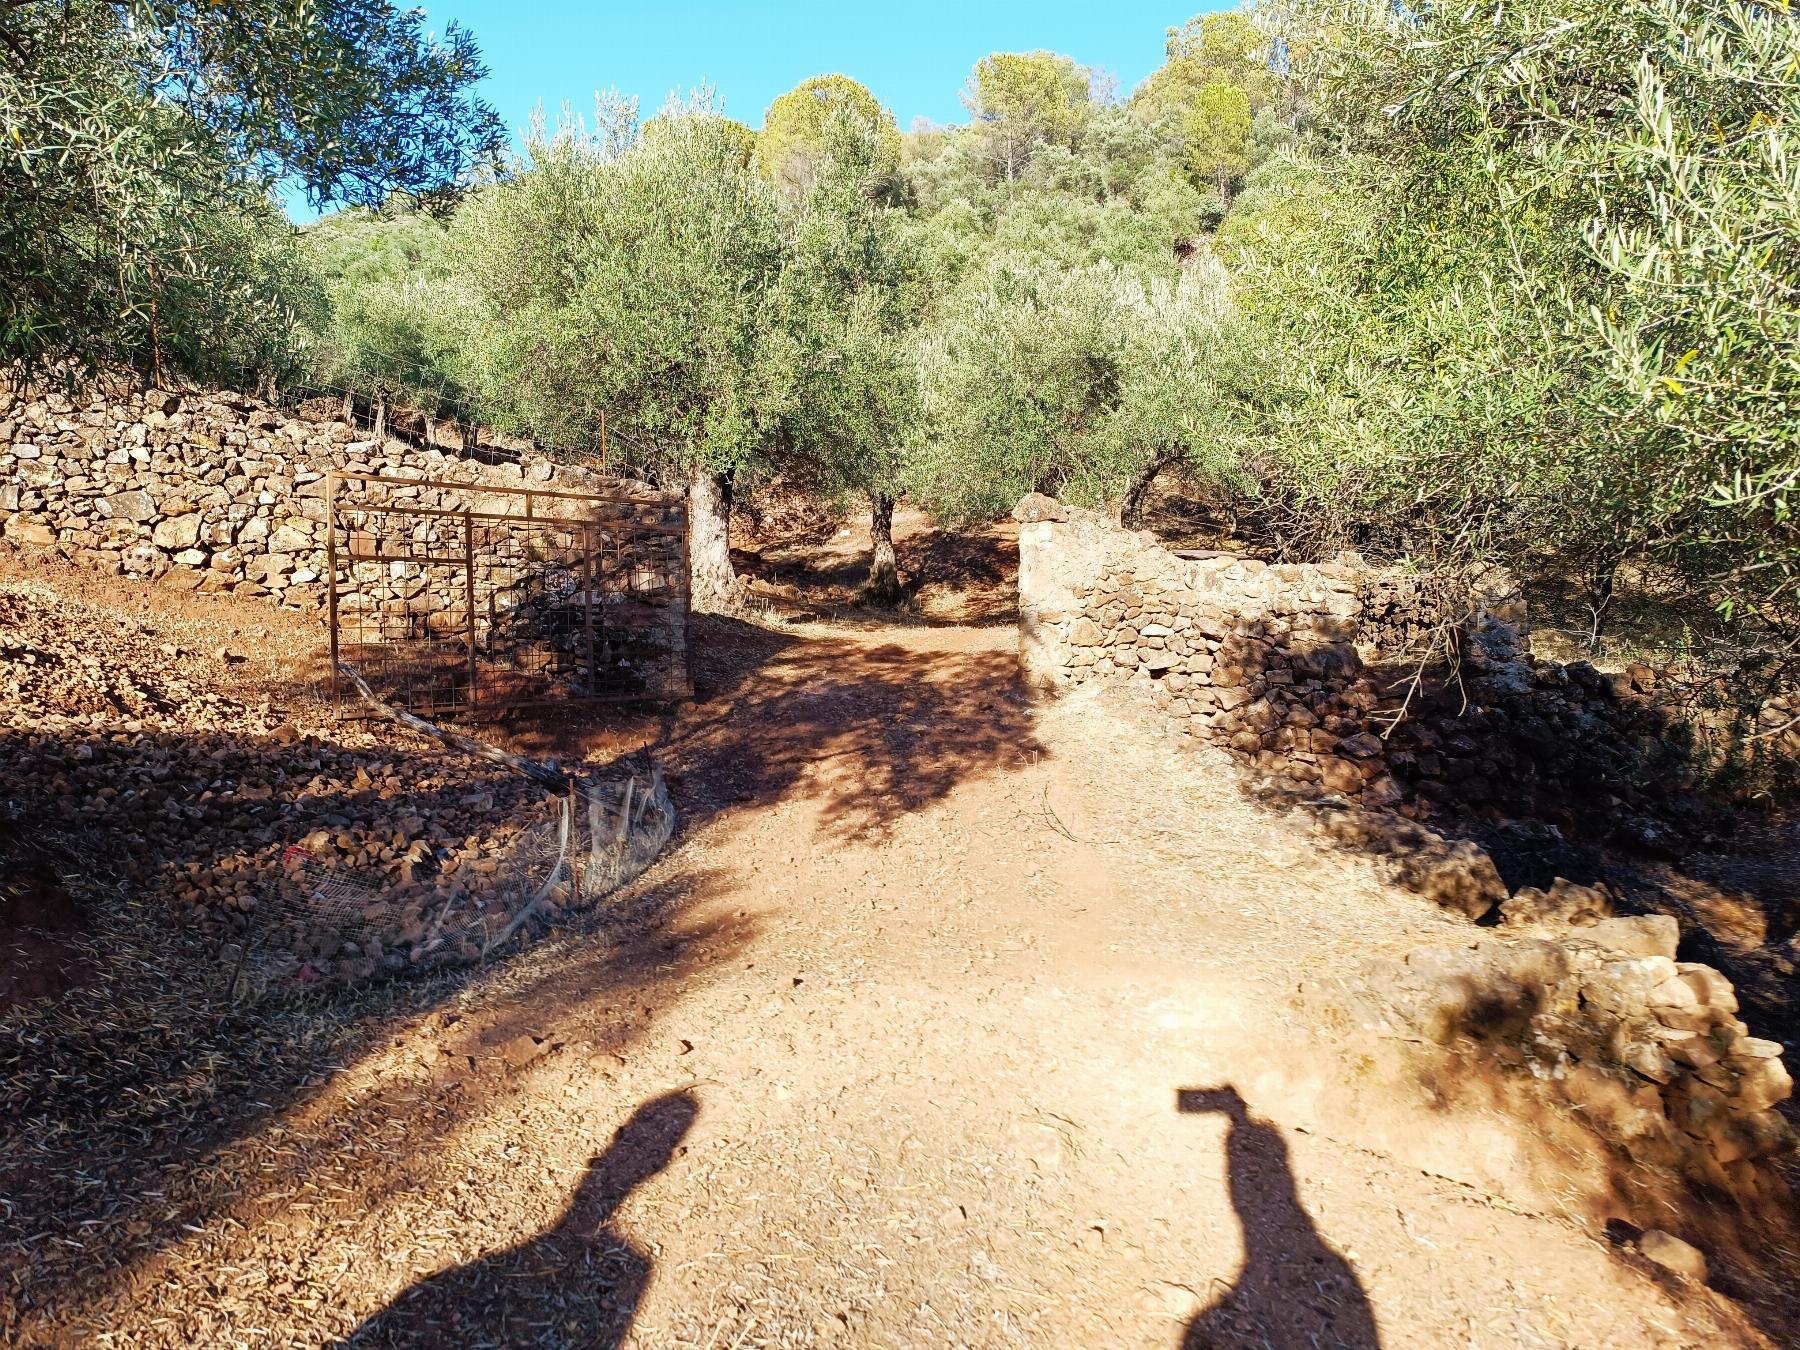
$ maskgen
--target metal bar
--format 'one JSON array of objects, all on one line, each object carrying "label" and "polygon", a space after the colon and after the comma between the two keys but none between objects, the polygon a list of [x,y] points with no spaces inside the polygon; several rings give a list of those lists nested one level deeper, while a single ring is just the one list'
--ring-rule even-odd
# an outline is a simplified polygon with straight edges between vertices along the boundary
[{"label": "metal bar", "polygon": [[326,478],[327,567],[329,577],[328,590],[328,617],[330,672],[329,693],[334,700],[339,696],[338,674],[339,656],[338,583],[336,545],[337,523],[335,508],[337,477],[336,472],[328,472]]},{"label": "metal bar", "polygon": [[341,477],[346,482],[360,482],[399,486],[462,490],[476,493],[517,495],[561,500],[626,502],[646,506],[658,505],[655,501],[629,495],[600,492],[572,492],[548,489],[515,487],[422,478],[406,478],[383,475],[343,473]]},{"label": "metal bar", "polygon": [[681,502],[681,585],[683,612],[681,667],[689,697],[694,693],[692,674],[692,621],[691,522],[688,498],[684,496]]},{"label": "metal bar", "polygon": [[451,566],[461,561],[461,551],[435,555],[377,553],[375,554],[349,554],[349,561],[359,563],[404,562],[418,564],[424,566]]},{"label": "metal bar", "polygon": [[583,557],[584,561],[584,620],[588,691],[590,695],[598,690],[598,673],[595,663],[594,630],[594,589],[595,579],[593,541],[593,534],[589,531],[584,537]]},{"label": "metal bar", "polygon": [[[615,692],[574,700],[566,696],[549,696],[533,698],[488,699],[477,710],[466,703],[441,700],[410,702],[406,705],[408,709],[422,716],[429,714],[470,714],[484,719],[494,717],[504,712],[545,708],[568,709],[572,701],[581,704],[625,705],[630,704],[662,704],[668,702],[663,696],[641,692],[621,693]],[[364,715],[353,711],[344,715],[343,720],[362,720]],[[366,714],[371,718],[378,714]]]},{"label": "metal bar", "polygon": [[673,536],[681,532],[678,528],[629,519],[615,521],[585,519],[579,516],[522,517],[516,514],[455,509],[417,507],[404,504],[359,504],[353,509],[364,514],[405,515],[459,520],[467,516],[477,520],[524,524],[528,522],[535,527],[557,527],[570,529],[591,528],[619,533],[655,534]]},{"label": "metal bar", "polygon": [[470,686],[468,702],[471,709],[477,707],[479,702],[478,679],[476,596],[475,592],[473,519],[465,515],[464,524],[465,551],[464,556],[465,571],[467,643]]}]

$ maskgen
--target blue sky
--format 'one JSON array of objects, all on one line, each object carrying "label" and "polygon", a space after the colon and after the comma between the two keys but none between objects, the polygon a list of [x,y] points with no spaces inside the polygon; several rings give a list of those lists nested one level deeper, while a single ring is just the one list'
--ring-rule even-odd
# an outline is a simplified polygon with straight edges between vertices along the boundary
[{"label": "blue sky", "polygon": [[595,90],[613,88],[638,96],[647,115],[672,91],[709,82],[722,97],[727,114],[756,127],[771,100],[810,76],[841,71],[867,84],[906,129],[920,115],[943,123],[965,118],[958,95],[976,60],[991,52],[1048,48],[1113,72],[1126,92],[1161,63],[1166,29],[1202,11],[1233,7],[1218,0],[1153,3],[1148,0],[1102,0],[1065,4],[1027,3],[1023,0],[915,0],[909,4],[880,6],[819,0],[773,4],[689,3],[678,5],[584,4],[563,0],[442,0],[425,6],[434,31],[455,19],[473,31],[491,73],[480,90],[516,135],[540,103],[552,120],[565,103],[591,117]]}]

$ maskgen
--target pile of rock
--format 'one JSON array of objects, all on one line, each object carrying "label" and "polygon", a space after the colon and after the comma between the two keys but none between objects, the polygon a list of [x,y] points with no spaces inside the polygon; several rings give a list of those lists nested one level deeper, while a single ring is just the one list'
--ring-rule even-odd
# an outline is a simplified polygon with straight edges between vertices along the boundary
[{"label": "pile of rock", "polygon": [[1463,947],[1421,947],[1400,960],[1372,960],[1337,996],[1369,1030],[1469,1052],[1483,1064],[1528,1071],[1550,1087],[1600,1135],[1640,1163],[1680,1170],[1696,1180],[1746,1196],[1780,1193],[1778,1180],[1754,1163],[1795,1147],[1794,1131],[1775,1107],[1793,1091],[1778,1043],[1749,1035],[1729,981],[1707,965],[1676,961],[1677,926],[1672,917],[1610,917],[1573,928],[1561,938],[1493,936]]},{"label": "pile of rock", "polygon": [[[517,893],[494,886],[521,841],[540,832],[549,816],[541,793],[517,775],[491,764],[425,747],[395,747],[391,728],[359,729],[339,723],[321,706],[277,711],[265,698],[245,701],[220,689],[220,654],[184,646],[180,634],[138,620],[120,620],[30,583],[4,583],[0,596],[0,796],[13,803],[24,826],[55,833],[61,854],[86,858],[95,874],[115,873],[174,926],[225,945],[282,943],[317,978],[356,978],[418,962],[463,959],[475,955],[456,941],[424,951],[418,937],[447,903],[498,902],[492,929],[504,928]],[[298,857],[335,875],[355,873],[381,894],[382,913],[358,917],[381,941],[347,950],[342,926],[324,920],[303,931],[277,931],[270,917]]]}]

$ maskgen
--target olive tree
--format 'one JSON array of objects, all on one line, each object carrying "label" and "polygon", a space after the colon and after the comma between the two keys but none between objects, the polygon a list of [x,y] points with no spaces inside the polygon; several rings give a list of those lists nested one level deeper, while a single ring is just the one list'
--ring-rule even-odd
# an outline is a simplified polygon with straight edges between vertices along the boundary
[{"label": "olive tree", "polygon": [[793,219],[791,248],[781,287],[781,310],[793,372],[787,442],[797,472],[826,493],[861,495],[871,506],[872,553],[866,595],[877,603],[896,604],[902,593],[892,534],[892,517],[902,486],[904,439],[917,414],[916,374],[910,344],[925,294],[920,241],[901,211],[883,203],[882,181],[889,163],[881,124],[843,108],[827,122],[811,189]]},{"label": "olive tree", "polygon": [[921,345],[921,390],[925,417],[909,471],[918,493],[934,510],[955,519],[991,518],[1033,490],[1085,504],[1115,503],[1130,520],[1157,474],[1180,460],[1206,476],[1230,477],[1251,416],[1255,365],[1247,358],[1223,270],[1213,265],[1171,281],[1141,277],[1106,263],[1068,272],[1048,272],[1004,257],[954,298]]},{"label": "olive tree", "polygon": [[606,107],[600,132],[566,124],[556,136],[536,135],[527,162],[511,179],[481,194],[457,221],[463,268],[487,312],[470,372],[499,420],[553,447],[592,453],[601,445],[602,413],[609,446],[622,462],[661,481],[686,483],[690,503],[692,587],[696,605],[730,609],[739,599],[727,543],[730,499],[735,472],[771,447],[785,402],[784,365],[771,338],[773,300],[782,265],[783,243],[774,191],[749,163],[741,133],[702,98],[664,110],[652,135],[641,135],[629,104]]},{"label": "olive tree", "polygon": [[[0,8],[0,252],[0,359],[35,366],[69,360],[91,365],[141,360],[157,371],[164,354],[219,374],[251,353],[270,361],[293,346],[294,315],[282,292],[288,263],[273,256],[284,238],[268,189],[279,178],[296,182],[316,200],[378,201],[394,190],[425,194],[453,190],[464,170],[499,146],[503,132],[491,111],[467,93],[483,72],[468,34],[451,24],[441,40],[426,36],[422,11],[398,9],[384,0],[326,0],[302,6],[269,0],[222,6],[191,0],[18,0]],[[222,349],[209,339],[231,335]]]},{"label": "olive tree", "polygon": [[1800,404],[1800,259],[1791,246],[1800,217],[1791,168],[1800,149],[1800,31],[1781,7],[1637,0],[1570,13],[1542,0],[1477,11],[1388,5],[1370,0],[1293,0],[1270,18],[1307,58],[1296,67],[1346,155],[1331,172],[1332,186],[1275,230],[1246,231],[1245,267],[1280,360],[1271,371],[1290,385],[1292,416],[1282,442],[1306,491],[1341,502],[1346,478],[1368,499],[1355,513],[1386,537],[1438,552],[1501,551],[1518,560],[1548,552],[1591,571],[1603,593],[1615,564],[1633,557],[1677,566],[1731,613],[1791,632],[1800,616],[1800,532],[1793,509],[1800,473],[1795,411]]},{"label": "olive tree", "polygon": [[344,391],[347,413],[358,394],[369,399],[377,438],[384,434],[389,406],[396,401],[423,415],[429,423],[441,418],[465,425],[473,419],[475,402],[466,366],[473,291],[452,268],[446,220],[400,203],[379,212],[356,208],[324,218],[302,232],[327,302],[311,358],[316,380]]}]

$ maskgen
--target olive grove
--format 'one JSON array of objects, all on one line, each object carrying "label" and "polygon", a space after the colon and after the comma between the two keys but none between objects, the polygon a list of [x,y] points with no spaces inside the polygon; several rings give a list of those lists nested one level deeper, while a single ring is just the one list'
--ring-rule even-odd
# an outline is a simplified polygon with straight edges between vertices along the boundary
[{"label": "olive grove", "polygon": [[[0,151],[6,359],[129,363],[257,384],[347,389],[352,400],[506,430],[568,455],[596,454],[692,494],[697,597],[723,607],[737,602],[727,534],[733,494],[771,474],[871,513],[870,598],[892,604],[904,590],[889,523],[906,497],[948,522],[990,518],[1033,489],[1139,516],[1161,474],[1174,473],[1271,556],[1314,558],[1344,547],[1432,566],[1486,559],[1581,580],[1601,608],[1622,568],[1675,578],[1760,649],[1780,655],[1799,620],[1800,199],[1794,191],[1800,38],[1787,6],[1647,0],[1566,9],[1538,0],[1460,11],[1365,0],[1275,0],[1170,29],[1162,66],[1127,94],[1070,54],[992,53],[969,73],[964,124],[900,129],[876,93],[840,72],[815,76],[773,102],[758,129],[727,118],[709,91],[677,99],[646,121],[630,99],[600,97],[594,121],[539,122],[520,156],[501,162],[494,116],[467,93],[480,61],[466,33],[428,40],[412,12],[345,0],[289,32],[283,6],[268,7],[269,44],[248,43],[208,6],[81,3],[6,7],[0,104],[13,131]],[[278,179],[346,208],[296,233],[272,205]],[[320,96],[286,101],[280,91],[304,79]],[[194,79],[151,84],[164,65]]]}]

